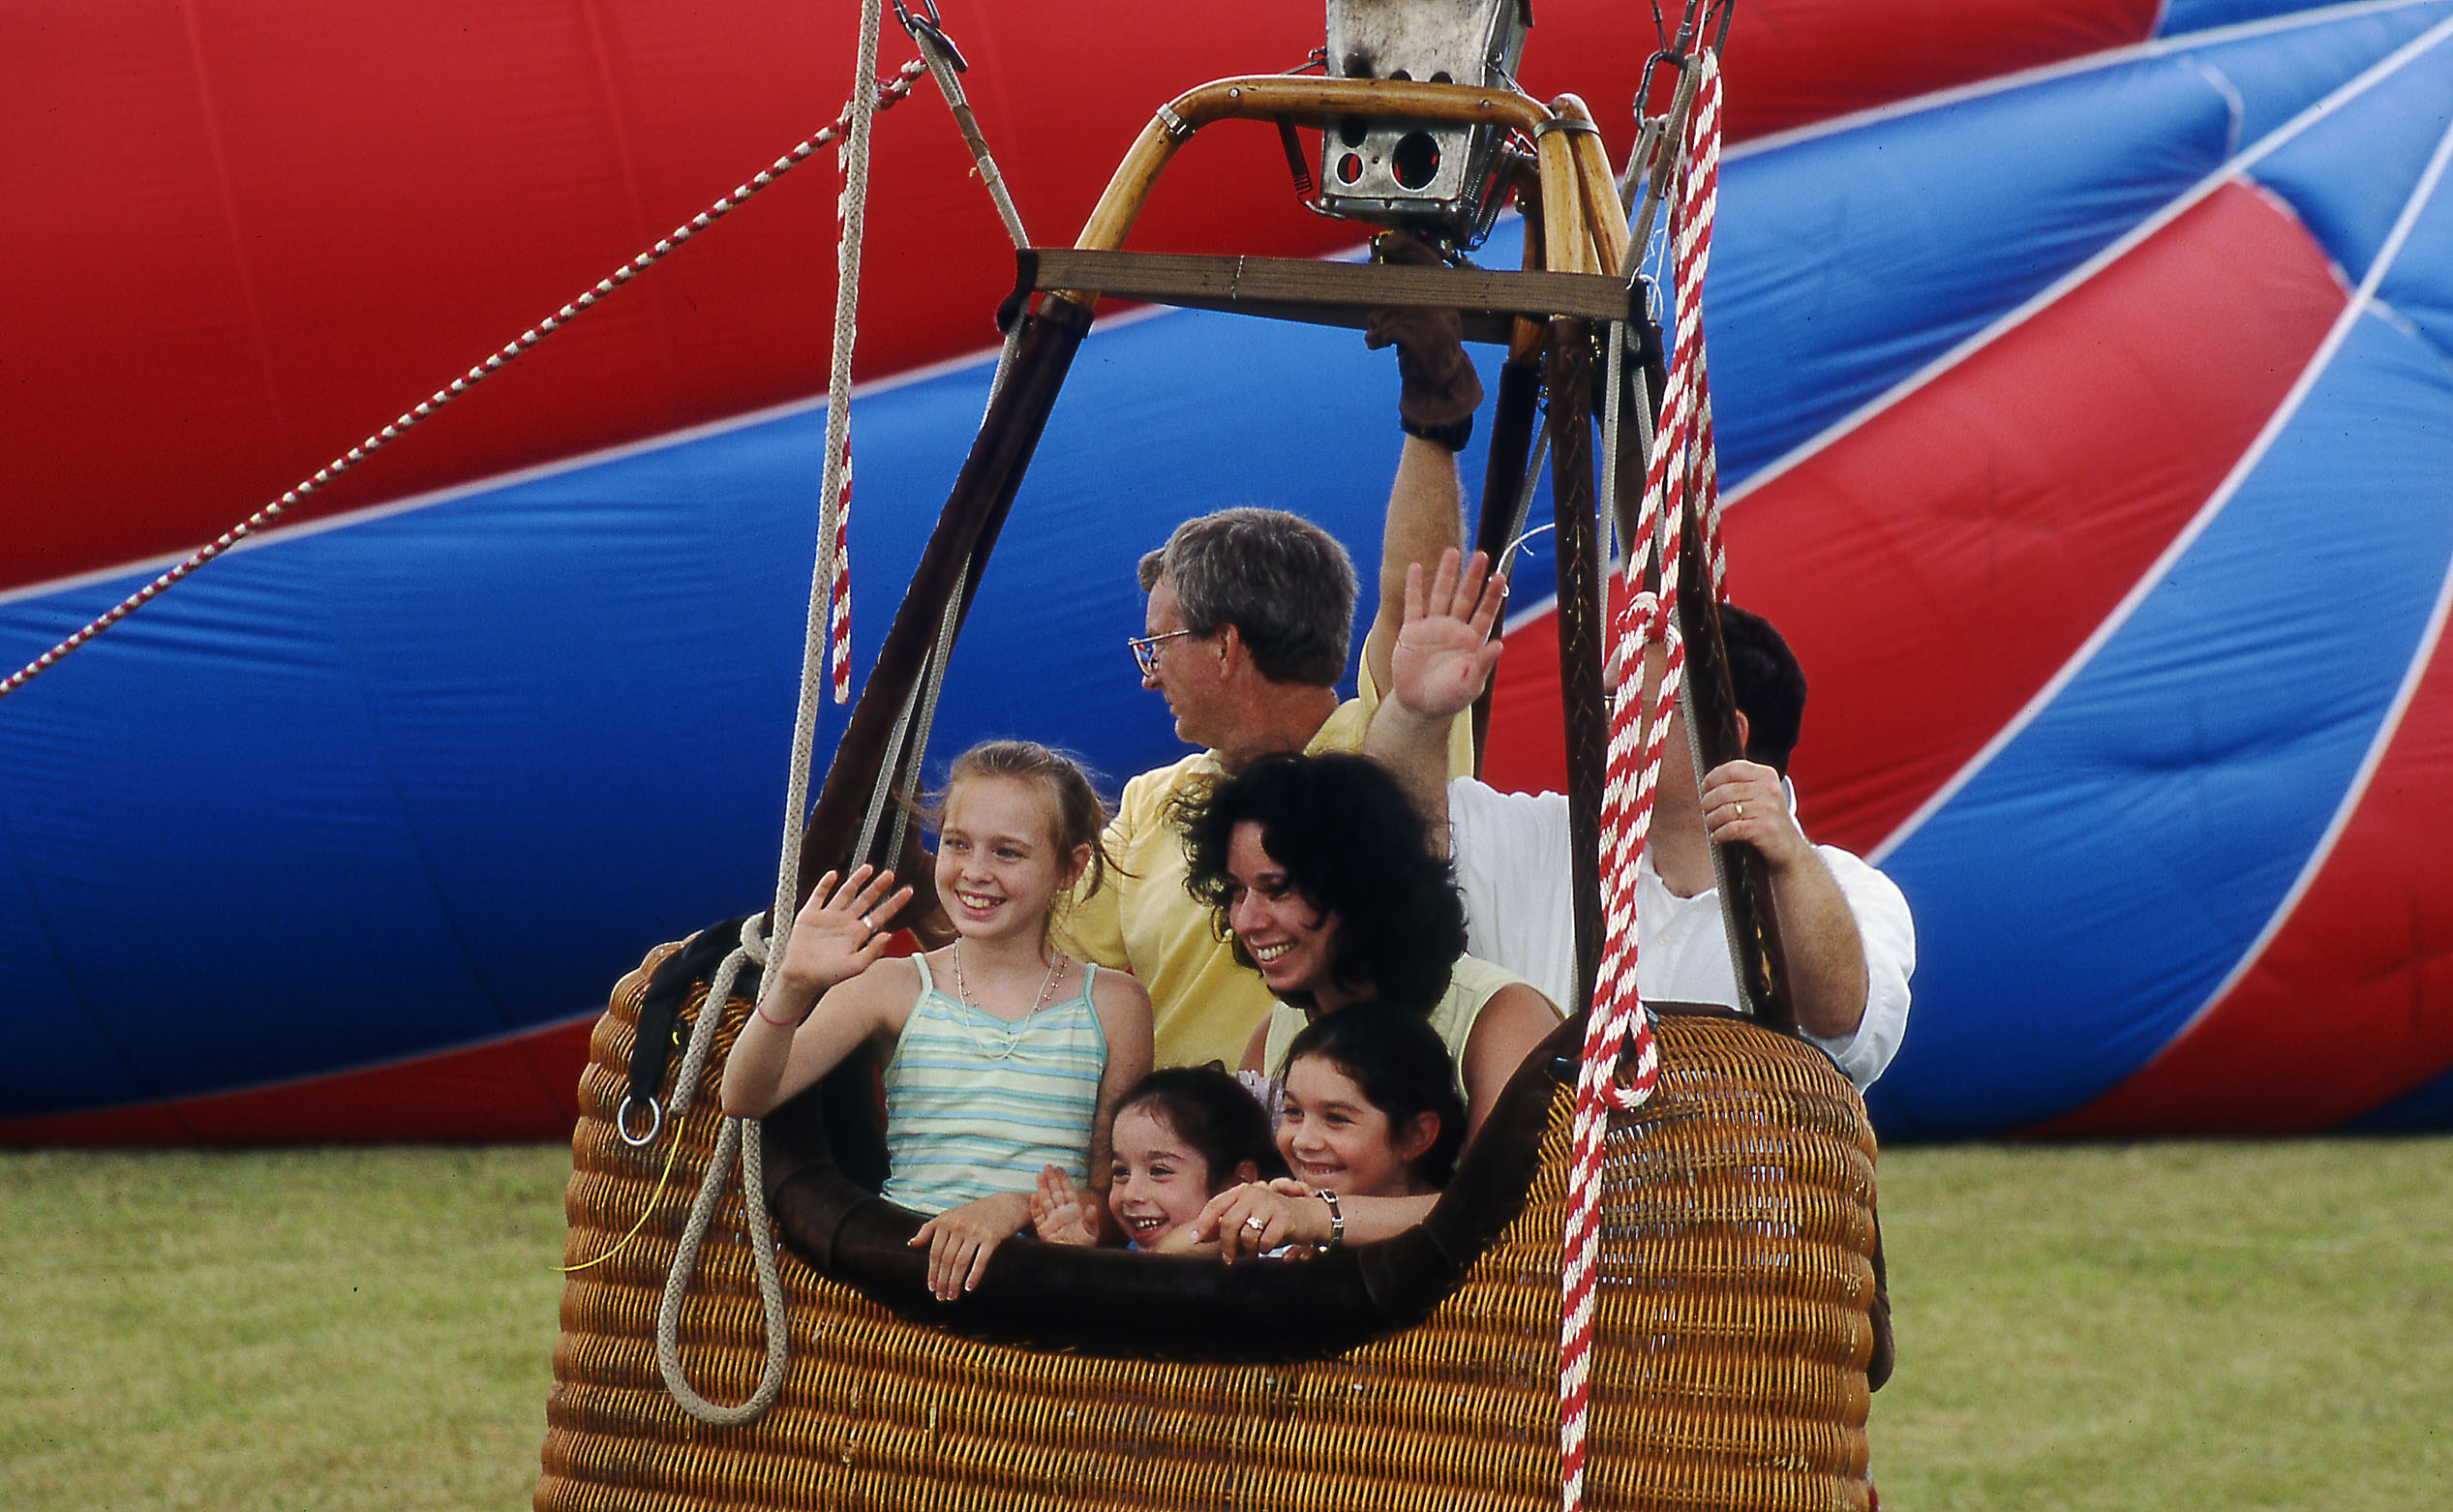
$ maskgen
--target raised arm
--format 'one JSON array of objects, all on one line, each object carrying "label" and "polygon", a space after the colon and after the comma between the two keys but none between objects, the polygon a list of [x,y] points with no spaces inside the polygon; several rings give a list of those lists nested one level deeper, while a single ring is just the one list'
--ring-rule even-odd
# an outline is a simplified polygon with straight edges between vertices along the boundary
[{"label": "raised arm", "polygon": [[724,1111],[734,1117],[761,1117],[833,1069],[863,1041],[900,1022],[893,1011],[898,987],[868,970],[881,958],[889,938],[882,927],[911,898],[911,888],[893,890],[893,875],[863,865],[838,886],[835,872],[824,876],[794,922],[773,980],[728,1055],[722,1085]]},{"label": "raised arm", "polygon": [[1462,537],[1461,487],[1455,454],[1436,441],[1408,434],[1405,438],[1384,525],[1377,608],[1363,651],[1375,684],[1384,692],[1390,687],[1392,654],[1403,618],[1408,573],[1417,573],[1459,548]]},{"label": "raised arm", "polygon": [[1471,705],[1497,666],[1502,648],[1490,634],[1504,602],[1504,580],[1488,573],[1488,559],[1478,552],[1461,563],[1457,550],[1443,550],[1427,583],[1420,565],[1408,568],[1400,603],[1400,630],[1393,643],[1386,690],[1366,736],[1364,750],[1395,774],[1432,829],[1436,844],[1445,850],[1448,814],[1446,791],[1448,732],[1452,718]]},{"label": "raised arm", "polygon": [[[1397,347],[1401,388],[1399,410],[1406,436],[1390,496],[1383,531],[1377,610],[1365,643],[1365,663],[1377,687],[1389,687],[1390,657],[1401,616],[1408,568],[1429,565],[1462,542],[1462,487],[1455,454],[1468,440],[1483,389],[1462,344],[1462,319],[1457,310],[1391,307],[1373,312],[1366,337],[1368,347]],[[1419,266],[1439,266],[1438,253],[1412,235],[1389,232],[1374,242],[1375,260]]]}]

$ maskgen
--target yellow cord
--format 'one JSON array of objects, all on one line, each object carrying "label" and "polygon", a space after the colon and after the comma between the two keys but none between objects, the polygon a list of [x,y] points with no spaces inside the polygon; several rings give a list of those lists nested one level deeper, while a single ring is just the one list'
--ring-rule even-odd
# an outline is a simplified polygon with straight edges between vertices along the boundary
[{"label": "yellow cord", "polygon": [[[678,1160],[681,1144],[681,1129],[678,1121],[673,1133],[673,1142],[666,1164],[639,1220],[609,1251],[593,1259],[575,1265],[555,1267],[560,1272],[568,1274],[593,1267],[615,1257],[641,1230],[653,1212]],[[681,1046],[681,1025],[678,1021],[673,1025],[672,1042],[675,1046]]]},{"label": "yellow cord", "polygon": [[573,1265],[556,1266],[558,1271],[567,1274],[585,1270],[614,1258],[641,1230],[653,1212],[677,1162],[681,1142],[678,1128],[674,1133],[671,1151],[655,1188],[637,1222],[609,1251],[593,1259]]}]

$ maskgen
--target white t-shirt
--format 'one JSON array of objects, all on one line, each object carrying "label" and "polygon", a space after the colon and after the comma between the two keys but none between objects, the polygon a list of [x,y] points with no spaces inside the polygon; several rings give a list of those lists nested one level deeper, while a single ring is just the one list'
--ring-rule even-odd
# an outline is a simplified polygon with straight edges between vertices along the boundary
[{"label": "white t-shirt", "polygon": [[[1558,1004],[1571,1005],[1576,994],[1569,816],[1563,794],[1504,794],[1471,777],[1458,777],[1448,787],[1452,853],[1467,913],[1469,953],[1519,974]],[[1883,873],[1850,853],[1829,846],[1817,846],[1857,920],[1870,984],[1864,1013],[1855,1034],[1834,1040],[1811,1035],[1862,1090],[1873,1084],[1894,1056],[1904,1031],[1915,954],[1913,924],[1903,893]],[[1637,978],[1646,1000],[1738,1005],[1741,1001],[1714,889],[1688,898],[1671,892],[1652,869],[1649,853],[1639,864]]]}]

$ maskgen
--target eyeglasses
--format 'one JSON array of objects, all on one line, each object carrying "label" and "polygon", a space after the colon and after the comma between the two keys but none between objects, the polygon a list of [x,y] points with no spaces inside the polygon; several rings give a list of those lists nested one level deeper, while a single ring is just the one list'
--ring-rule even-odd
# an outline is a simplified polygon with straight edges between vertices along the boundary
[{"label": "eyeglasses", "polygon": [[1195,631],[1187,628],[1151,636],[1128,639],[1128,647],[1138,669],[1145,678],[1155,675],[1158,646],[1180,637],[1194,635]]}]

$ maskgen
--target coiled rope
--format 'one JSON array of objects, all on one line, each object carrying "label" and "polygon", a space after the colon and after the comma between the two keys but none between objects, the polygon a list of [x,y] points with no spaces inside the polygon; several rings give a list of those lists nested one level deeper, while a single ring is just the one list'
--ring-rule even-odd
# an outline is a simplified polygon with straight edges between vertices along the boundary
[{"label": "coiled rope", "polygon": [[[1561,1500],[1568,1512],[1582,1508],[1604,1137],[1610,1113],[1639,1108],[1652,1092],[1659,1069],[1653,1041],[1637,987],[1636,875],[1650,823],[1670,714],[1679,702],[1685,654],[1671,611],[1678,580],[1681,512],[1711,491],[1711,452],[1703,427],[1701,298],[1716,195],[1720,105],[1718,60],[1701,50],[1681,178],[1675,240],[1674,345],[1658,440],[1650,455],[1636,540],[1629,543],[1628,582],[1640,582],[1646,554],[1659,562],[1660,593],[1631,593],[1618,616],[1611,651],[1625,693],[1613,708],[1604,801],[1606,942],[1578,1074],[1569,1180],[1571,1206],[1562,1236],[1560,1381]],[[1644,651],[1654,643],[1664,647],[1664,671],[1649,711],[1639,711]],[[1633,1063],[1624,1082],[1619,1080],[1622,1059]]]}]

